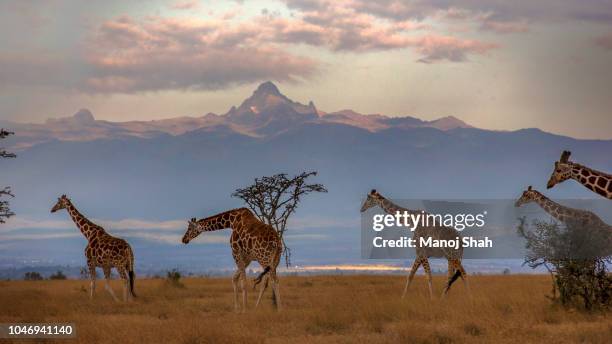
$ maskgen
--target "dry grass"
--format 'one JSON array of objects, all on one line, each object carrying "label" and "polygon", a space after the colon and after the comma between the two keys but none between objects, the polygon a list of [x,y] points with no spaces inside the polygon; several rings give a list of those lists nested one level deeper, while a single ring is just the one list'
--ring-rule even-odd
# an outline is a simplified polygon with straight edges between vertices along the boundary
[{"label": "dry grass", "polygon": [[[589,314],[567,311],[552,306],[545,296],[550,290],[549,276],[475,276],[470,279],[473,298],[469,298],[459,281],[446,300],[429,300],[424,278],[418,275],[406,300],[399,300],[404,278],[392,276],[334,276],[281,278],[282,312],[277,312],[272,308],[269,294],[261,308],[255,311],[251,309],[245,314],[234,314],[231,283],[229,279],[184,279],[185,288],[175,288],[155,279],[137,280],[136,289],[139,296],[135,302],[128,304],[113,302],[100,283],[95,300],[89,301],[86,281],[0,282],[0,322],[73,322],[77,324],[78,342],[147,343],[375,343],[435,343],[490,342],[527,343],[551,342],[560,343],[606,343],[612,336],[612,316],[604,314]],[[440,292],[444,281],[439,277],[434,280],[435,288]],[[253,307],[256,295],[250,291],[249,306]],[[115,291],[120,292],[119,282],[114,280]]]}]

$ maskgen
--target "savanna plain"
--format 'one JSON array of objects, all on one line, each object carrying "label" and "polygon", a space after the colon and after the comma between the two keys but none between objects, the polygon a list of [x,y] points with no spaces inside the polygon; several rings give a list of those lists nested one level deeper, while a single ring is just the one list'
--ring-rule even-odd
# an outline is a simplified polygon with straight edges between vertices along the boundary
[{"label": "savanna plain", "polygon": [[[43,281],[0,281],[0,322],[71,322],[77,325],[77,338],[55,340],[59,342],[98,343],[309,343],[541,343],[609,343],[612,336],[612,316],[604,313],[585,313],[554,306],[546,296],[551,292],[550,276],[528,275],[470,276],[471,298],[459,280],[446,299],[429,299],[425,277],[417,275],[406,298],[400,299],[405,278],[400,276],[362,275],[358,276],[340,275],[335,276],[283,276],[280,280],[282,308],[279,313],[273,308],[270,287],[258,310],[253,309],[256,294],[249,285],[249,309],[243,315],[234,311],[231,281],[227,278],[186,278],[174,284],[162,279],[137,279],[136,284],[137,299],[131,303],[114,302],[103,288],[103,282],[99,281],[95,299],[90,301],[88,293],[89,282],[81,280]],[[435,276],[434,287],[437,294],[441,293],[445,280],[443,276]],[[114,279],[113,288],[120,295],[120,282]],[[52,340],[22,340],[18,343],[53,341]]]}]

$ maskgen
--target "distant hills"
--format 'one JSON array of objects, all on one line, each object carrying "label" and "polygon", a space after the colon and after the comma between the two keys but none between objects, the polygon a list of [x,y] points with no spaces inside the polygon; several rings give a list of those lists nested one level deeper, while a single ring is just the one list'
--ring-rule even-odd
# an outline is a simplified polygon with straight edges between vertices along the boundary
[{"label": "distant hills", "polygon": [[[428,122],[412,117],[388,117],[380,115],[364,115],[348,110],[331,113],[322,112],[311,102],[305,105],[285,97],[273,83],[266,82],[258,87],[251,96],[222,115],[209,114],[199,117],[184,117],[155,121],[110,122],[98,120],[88,110],[81,110],[71,117],[50,120],[42,124],[0,123],[17,133],[1,144],[18,150],[18,158],[2,162],[2,185],[11,185],[16,196],[10,203],[18,217],[33,219],[33,224],[9,232],[16,239],[4,240],[6,226],[0,228],[0,259],[46,259],[63,255],[66,263],[81,263],[84,238],[61,238],[64,233],[75,234],[76,229],[71,225],[59,231],[53,221],[69,221],[66,214],[48,214],[58,195],[67,193],[83,213],[93,218],[106,220],[141,219],[153,222],[201,217],[243,205],[230,195],[235,189],[252,183],[253,178],[281,172],[292,174],[315,169],[320,173],[312,180],[326,185],[330,193],[310,195],[303,200],[290,227],[294,236],[289,238],[297,264],[354,262],[360,258],[360,203],[372,187],[391,199],[516,199],[529,184],[554,199],[599,197],[571,180],[547,191],[545,184],[562,150],[571,149],[573,159],[600,170],[612,171],[612,140],[582,140],[531,129],[512,131],[492,131],[475,128],[451,116]],[[139,264],[156,264],[161,261],[178,266],[183,263],[231,266],[231,256],[225,243],[179,246],[183,228],[167,229],[139,229],[140,237],[129,239],[136,243]],[[57,239],[36,239],[41,232],[46,237],[57,235]],[[130,238],[131,228],[119,232]]]},{"label": "distant hills", "polygon": [[[19,196],[14,201],[18,213],[37,213],[46,209],[49,202],[60,193],[68,193],[90,202],[93,208],[101,207],[107,216],[122,217],[136,216],[147,218],[154,212],[158,218],[171,219],[194,216],[193,209],[212,211],[240,204],[228,197],[235,188],[250,183],[254,177],[281,172],[296,173],[302,170],[319,170],[318,180],[329,186],[329,194],[316,196],[316,203],[306,202],[302,207],[312,207],[339,217],[357,217],[355,210],[366,191],[374,187],[391,197],[406,198],[511,198],[517,196],[528,184],[543,190],[554,163],[563,149],[571,149],[575,160],[605,171],[612,171],[612,140],[584,140],[547,133],[537,129],[510,131],[492,131],[475,128],[451,116],[428,122],[412,117],[390,117],[379,115],[363,115],[350,110],[327,113],[317,109],[313,102],[305,105],[287,98],[272,82],[264,82],[249,97],[223,115],[209,114],[199,117],[184,117],[154,121],[115,122],[96,120],[91,112],[84,109],[69,117],[48,120],[43,124],[0,123],[17,133],[1,144],[18,150],[19,158],[2,163],[3,177]],[[596,197],[571,181],[547,192],[556,197]],[[172,200],[172,206],[165,204],[160,200]]]},{"label": "distant hills", "polygon": [[430,127],[446,131],[457,128],[470,128],[471,126],[452,116],[442,118],[432,121],[425,121],[412,117],[390,117],[379,115],[365,115],[349,110],[328,113],[318,110],[312,101],[307,105],[296,102],[284,96],[272,82],[265,82],[258,87],[249,98],[245,100],[237,107],[232,107],[227,113],[220,115],[209,113],[200,117],[181,117],[163,120],[143,121],[115,122],[96,120],[89,110],[81,109],[72,116],[48,120],[43,124],[29,124],[0,121],[0,125],[16,131],[17,135],[12,149],[24,149],[34,145],[55,140],[68,141],[88,141],[100,139],[112,139],[126,137],[151,138],[164,134],[179,135],[196,130],[233,132],[254,137],[271,137],[305,124],[342,124],[375,132],[392,128],[404,129],[422,127]]}]

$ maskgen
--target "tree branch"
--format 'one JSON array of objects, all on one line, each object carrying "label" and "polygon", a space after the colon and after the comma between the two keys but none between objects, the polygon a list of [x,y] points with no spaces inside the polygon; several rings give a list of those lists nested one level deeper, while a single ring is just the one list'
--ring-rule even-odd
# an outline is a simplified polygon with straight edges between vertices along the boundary
[{"label": "tree branch", "polygon": [[286,173],[281,173],[271,176],[265,176],[255,179],[252,185],[242,188],[236,189],[232,196],[242,199],[261,221],[271,225],[278,233],[283,243],[283,253],[288,267],[290,263],[291,251],[284,241],[284,235],[289,218],[296,210],[302,196],[314,192],[327,192],[327,189],[321,184],[306,184],[306,179],[317,174],[316,170],[309,172],[303,172],[296,176],[289,178]]}]

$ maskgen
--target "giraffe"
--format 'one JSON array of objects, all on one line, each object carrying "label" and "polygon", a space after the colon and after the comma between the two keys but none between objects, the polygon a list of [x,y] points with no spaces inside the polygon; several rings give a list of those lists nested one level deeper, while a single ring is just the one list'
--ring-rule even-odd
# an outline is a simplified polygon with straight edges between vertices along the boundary
[{"label": "giraffe", "polygon": [[612,252],[612,227],[591,211],[567,207],[553,201],[548,198],[530,186],[521,194],[521,196],[515,203],[515,207],[519,207],[530,202],[534,202],[538,205],[551,216],[557,220],[564,223],[569,226],[575,226],[580,229],[581,236],[586,236],[591,239],[572,250],[578,250],[573,254],[585,255],[589,257],[594,256],[609,256]]},{"label": "giraffe", "polygon": [[268,279],[271,279],[275,305],[280,310],[280,302],[279,285],[276,270],[282,254],[282,242],[277,232],[269,225],[262,222],[247,208],[239,208],[224,212],[199,220],[192,218],[189,222],[188,228],[182,239],[183,244],[187,244],[201,233],[228,228],[232,229],[230,244],[237,269],[232,279],[234,294],[234,307],[236,311],[240,310],[238,302],[238,284],[239,280],[242,293],[242,312],[246,311],[247,296],[246,281],[246,269],[252,261],[257,261],[264,270],[255,280],[255,286],[260,283],[265,275],[265,282],[259,293],[256,303],[255,308],[259,305],[262,296],[268,284]]},{"label": "giraffe", "polygon": [[124,301],[128,301],[135,297],[134,286],[134,257],[133,252],[130,246],[125,240],[111,236],[101,227],[93,223],[81,214],[66,195],[62,195],[58,200],[51,210],[52,213],[65,208],[76,225],[88,241],[88,244],[85,249],[85,254],[90,276],[90,298],[93,298],[96,287],[96,267],[102,267],[105,277],[105,288],[115,301],[119,301],[109,283],[111,276],[111,269],[115,268],[124,282],[123,291],[123,295]]},{"label": "giraffe", "polygon": [[554,170],[551,175],[547,184],[547,188],[549,189],[562,182],[568,179],[573,179],[579,182],[590,190],[608,199],[612,199],[612,175],[592,169],[574,162],[568,161],[571,154],[571,151],[563,151],[559,161],[554,163]]},{"label": "giraffe", "polygon": [[528,186],[527,190],[524,191],[519,199],[515,203],[515,208],[534,201],[537,204],[551,216],[561,222],[568,224],[573,224],[601,228],[606,228],[612,230],[612,227],[607,224],[591,211],[567,207],[553,201],[538,191],[532,188],[532,186]]},{"label": "giraffe", "polygon": [[[457,249],[424,247],[416,246],[416,257],[409,274],[402,295],[403,299],[406,295],[409,287],[418,268],[422,265],[424,270],[427,274],[430,297],[433,298],[433,291],[431,270],[428,259],[430,257],[445,257],[448,261],[448,281],[443,293],[443,298],[448,292],[453,282],[459,277],[461,277],[468,292],[469,288],[467,281],[467,274],[461,263],[463,252],[463,247],[461,246]],[[362,213],[375,206],[382,208],[386,213],[394,215],[398,212],[402,212],[406,211],[410,214],[422,214],[420,210],[418,211],[407,209],[399,206],[384,197],[375,190],[371,190],[361,208]],[[431,237],[435,239],[454,239],[460,236],[455,229],[447,227],[425,227],[419,226],[413,233],[413,239],[418,241],[420,237]]]}]

